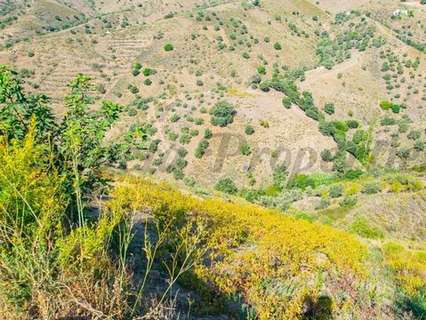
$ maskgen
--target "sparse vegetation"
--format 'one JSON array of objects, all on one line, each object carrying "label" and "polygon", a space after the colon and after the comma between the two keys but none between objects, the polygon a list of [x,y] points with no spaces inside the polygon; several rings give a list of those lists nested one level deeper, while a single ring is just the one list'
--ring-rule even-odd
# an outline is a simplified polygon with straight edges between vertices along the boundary
[{"label": "sparse vegetation", "polygon": [[261,1],[161,1],[155,4],[144,1],[44,1],[2,0],[0,6],[0,60],[14,66],[15,70],[0,65],[0,319],[7,319],[241,319],[423,319],[426,314],[425,224],[426,178],[425,150],[426,80],[426,14],[421,1]]}]

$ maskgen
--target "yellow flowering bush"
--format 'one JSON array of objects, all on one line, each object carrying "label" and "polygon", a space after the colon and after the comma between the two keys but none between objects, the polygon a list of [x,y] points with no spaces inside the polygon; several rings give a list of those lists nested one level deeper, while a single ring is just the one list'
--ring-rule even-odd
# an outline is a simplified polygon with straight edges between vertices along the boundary
[{"label": "yellow flowering bush", "polygon": [[201,280],[209,287],[227,297],[242,295],[245,303],[253,308],[260,319],[297,319],[307,312],[314,312],[316,319],[327,318],[330,313],[351,315],[355,316],[369,309],[372,314],[375,312],[370,291],[365,285],[368,274],[364,264],[367,254],[367,248],[351,235],[323,225],[295,219],[277,211],[237,201],[233,202],[212,198],[202,199],[183,193],[164,183],[156,184],[147,179],[135,178],[122,178],[118,185],[113,196],[114,201],[131,210],[149,210],[154,216],[164,219],[202,219],[208,227],[209,235],[207,241],[208,251],[207,263],[197,265],[194,269],[194,279]]},{"label": "yellow flowering bush", "polygon": [[98,219],[84,226],[69,226],[66,208],[70,195],[64,191],[64,178],[55,167],[55,162],[49,146],[35,141],[35,122],[33,122],[28,133],[22,141],[13,140],[9,141],[0,135],[0,319],[56,319],[91,315],[108,314],[110,319],[125,319],[128,309],[127,293],[129,286],[129,278],[126,270],[120,269],[110,255],[111,239],[118,226],[123,220],[122,209],[103,210]]},{"label": "yellow flowering bush", "polygon": [[409,250],[400,244],[390,242],[383,246],[383,250],[386,260],[388,266],[394,271],[396,280],[404,290],[406,292],[410,295],[415,295],[418,291],[426,289],[426,251]]}]

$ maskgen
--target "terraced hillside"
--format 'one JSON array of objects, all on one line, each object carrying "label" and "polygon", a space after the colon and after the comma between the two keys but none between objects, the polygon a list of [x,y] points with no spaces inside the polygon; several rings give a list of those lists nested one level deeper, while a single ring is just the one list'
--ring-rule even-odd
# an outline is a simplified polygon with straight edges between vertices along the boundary
[{"label": "terraced hillside", "polygon": [[[354,287],[356,272],[334,281],[314,278],[318,265],[304,271],[303,262],[293,271],[278,268],[261,272],[258,258],[265,259],[267,249],[279,250],[268,241],[280,237],[265,218],[266,231],[251,229],[251,214],[236,231],[244,239],[227,249],[224,261],[217,257],[217,267],[204,262],[177,286],[196,300],[196,314],[255,319],[330,319],[330,314],[318,312],[319,301],[307,301],[306,291],[313,297],[332,296],[334,318],[387,319],[422,319],[426,314],[424,257],[426,246],[426,156],[426,5],[423,0],[410,1],[390,0],[184,0],[34,0],[0,0],[0,63],[8,66],[27,94],[46,94],[49,100],[39,105],[50,105],[57,122],[69,120],[71,100],[78,79],[84,79],[89,114],[101,115],[109,108],[114,120],[101,136],[105,153],[98,167],[118,185],[132,186],[142,193],[153,188],[163,209],[174,204],[152,180],[164,180],[182,190],[206,199],[221,197],[237,205],[226,212],[259,210],[298,223],[292,230],[314,225],[337,233],[366,254],[356,258],[364,268],[365,293]],[[225,218],[191,198],[190,203],[166,213],[174,216],[200,209],[213,224]],[[158,204],[145,199],[134,209],[137,214],[155,209]],[[247,275],[238,260],[245,261],[262,276]],[[335,265],[316,251],[306,259]],[[293,287],[293,281],[300,283],[302,278],[307,283],[324,281],[327,285]],[[188,312],[188,302],[176,301],[181,314]],[[382,276],[383,286],[371,284],[376,274]],[[371,295],[381,295],[380,303],[370,299]],[[367,299],[365,313],[359,300]],[[347,293],[349,304],[338,297]],[[348,271],[335,267],[339,276]],[[116,178],[122,175],[135,176],[128,179]],[[79,73],[92,79],[76,78]],[[282,239],[290,247],[297,245]]]}]

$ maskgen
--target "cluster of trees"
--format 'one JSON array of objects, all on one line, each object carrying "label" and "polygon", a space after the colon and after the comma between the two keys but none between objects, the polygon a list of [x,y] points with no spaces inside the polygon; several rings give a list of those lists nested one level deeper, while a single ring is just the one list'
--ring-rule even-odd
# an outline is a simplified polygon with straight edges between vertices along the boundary
[{"label": "cluster of trees", "polygon": [[[347,24],[347,29],[344,29],[334,37],[325,32],[320,35],[321,37],[319,42],[317,43],[316,54],[319,60],[319,64],[330,70],[336,63],[340,63],[351,57],[351,50],[356,49],[359,51],[365,51],[369,46],[380,47],[383,45],[385,40],[381,37],[375,37],[375,32],[374,27],[370,26],[367,20],[363,17],[360,17],[360,12],[353,12],[349,15],[343,14],[336,15],[336,23],[342,25],[342,29]],[[359,21],[351,21],[356,18],[360,18]]]},{"label": "cluster of trees", "polygon": [[[316,107],[311,93],[306,91],[300,92],[294,80],[295,74],[287,72],[284,76],[279,73],[276,69],[271,80],[266,80],[259,84],[259,88],[264,91],[268,92],[271,88],[284,94],[283,104],[287,109],[296,104],[307,116],[319,122],[319,129],[322,134],[333,137],[338,147],[338,151],[334,156],[326,155],[324,158],[334,162],[334,170],[344,174],[349,168],[345,165],[347,152],[351,154],[362,163],[366,162],[370,153],[370,135],[365,131],[359,128],[350,141],[347,137],[347,132],[351,129],[355,129],[359,127],[359,123],[355,120],[339,121],[328,121],[325,115],[320,109]],[[334,105],[330,104],[325,104],[324,113],[330,114],[334,114]]]}]

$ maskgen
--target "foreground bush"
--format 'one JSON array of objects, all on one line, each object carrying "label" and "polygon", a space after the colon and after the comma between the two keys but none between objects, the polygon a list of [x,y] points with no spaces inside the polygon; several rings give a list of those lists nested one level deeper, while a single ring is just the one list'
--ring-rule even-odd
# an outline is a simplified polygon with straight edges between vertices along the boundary
[{"label": "foreground bush", "polygon": [[[142,241],[143,251],[138,253],[129,251],[136,225],[134,212],[114,201],[94,203],[99,193],[109,189],[101,172],[103,164],[107,163],[109,150],[103,143],[104,134],[118,118],[121,106],[105,100],[98,111],[90,111],[89,106],[91,100],[88,94],[91,87],[89,78],[81,75],[69,84],[71,93],[65,98],[66,114],[60,124],[54,122],[47,97],[26,95],[15,73],[0,65],[0,168],[0,319],[132,319],[161,313],[163,304],[167,302],[174,283],[192,264],[198,252],[194,244],[200,237],[201,232],[195,237],[183,232],[167,245],[167,258],[162,261],[171,271],[163,281],[162,292],[148,295],[145,291],[148,278],[167,229],[158,232],[151,241]],[[129,262],[130,254],[145,273],[141,280],[131,275],[135,270]],[[186,257],[186,263],[176,265],[178,257]],[[183,242],[192,252],[181,251]],[[96,207],[89,210],[89,201]]]},{"label": "foreground bush", "polygon": [[34,143],[34,127],[22,142],[14,140],[9,143],[3,138],[0,145],[0,206],[1,210],[0,219],[0,313],[4,319],[24,319],[33,318],[42,319],[100,314],[111,315],[121,320],[129,311],[124,289],[129,285],[127,271],[115,265],[109,257],[108,250],[113,231],[125,218],[120,212],[104,211],[95,224],[69,225],[70,218],[66,209],[71,197],[65,190],[65,179],[52,164],[48,146]]}]

